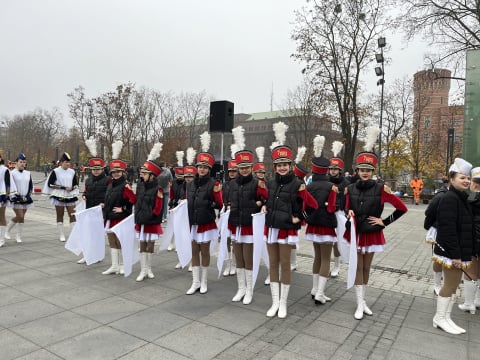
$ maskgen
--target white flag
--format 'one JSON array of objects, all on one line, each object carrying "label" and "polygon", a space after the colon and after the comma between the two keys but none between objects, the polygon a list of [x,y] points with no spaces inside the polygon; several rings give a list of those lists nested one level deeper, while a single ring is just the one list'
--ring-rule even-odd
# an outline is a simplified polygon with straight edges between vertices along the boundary
[{"label": "white flag", "polygon": [[357,266],[357,245],[356,224],[356,220],[353,215],[350,219],[351,224],[350,227],[350,241],[349,262],[347,278],[347,289],[351,288],[355,282]]},{"label": "white flag", "polygon": [[349,255],[350,247],[348,242],[344,238],[345,228],[345,224],[347,220],[344,211],[340,210],[335,212],[335,214],[337,221],[336,233],[338,249],[340,253],[342,262],[348,264],[349,260]]},{"label": "white flag", "polygon": [[126,277],[130,275],[132,271],[133,265],[139,261],[139,257],[138,246],[135,237],[135,230],[134,215],[132,214],[108,230],[116,234],[121,244],[122,256],[123,256],[124,276]]},{"label": "white flag", "polygon": [[183,199],[175,208],[170,211],[169,218],[166,231],[168,240],[162,239],[162,247],[160,250],[166,249],[172,237],[168,238],[169,228],[173,230],[173,234],[178,258],[182,268],[186,266],[190,263],[192,255],[191,244],[191,237],[188,213],[187,201]]},{"label": "white flag", "polygon": [[267,247],[266,243],[264,239],[265,213],[259,212],[261,213],[252,214],[253,238],[253,264],[252,283],[254,288],[258,274],[260,263],[260,259],[264,258],[263,259],[265,263],[269,266],[269,259]]},{"label": "white flag", "polygon": [[105,255],[104,224],[101,206],[96,206],[91,208],[75,212],[76,221],[65,245],[65,249],[69,250],[78,256],[82,252],[88,266],[104,259]]},{"label": "white flag", "polygon": [[223,265],[224,261],[227,257],[228,252],[227,247],[227,239],[229,234],[228,225],[228,221],[230,213],[230,209],[225,212],[221,213],[220,217],[217,222],[217,226],[219,230],[220,236],[220,246],[218,255],[217,260],[217,268],[219,272],[218,278],[220,278]]}]

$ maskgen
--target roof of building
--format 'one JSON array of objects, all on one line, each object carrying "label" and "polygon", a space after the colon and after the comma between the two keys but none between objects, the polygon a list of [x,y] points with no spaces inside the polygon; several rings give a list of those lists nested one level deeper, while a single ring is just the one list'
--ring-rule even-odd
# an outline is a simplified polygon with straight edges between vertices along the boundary
[{"label": "roof of building", "polygon": [[284,110],[279,110],[275,111],[265,112],[253,113],[249,115],[251,116],[244,120],[246,121],[265,120],[270,119],[274,119],[291,117],[292,115],[287,112]]}]

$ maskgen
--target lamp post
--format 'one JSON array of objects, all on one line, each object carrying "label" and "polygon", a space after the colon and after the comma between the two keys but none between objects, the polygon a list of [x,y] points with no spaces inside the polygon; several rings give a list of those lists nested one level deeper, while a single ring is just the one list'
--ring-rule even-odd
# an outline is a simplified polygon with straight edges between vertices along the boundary
[{"label": "lamp post", "polygon": [[382,144],[382,132],[383,110],[384,88],[384,82],[385,84],[384,75],[384,62],[383,49],[386,45],[386,41],[385,37],[379,37],[377,43],[379,49],[380,47],[380,52],[375,55],[377,63],[381,65],[376,67],[375,68],[375,72],[377,76],[381,77],[377,82],[377,86],[381,85],[380,113],[379,128],[380,126],[379,141],[379,146],[378,167],[379,175],[382,175],[381,172]]}]

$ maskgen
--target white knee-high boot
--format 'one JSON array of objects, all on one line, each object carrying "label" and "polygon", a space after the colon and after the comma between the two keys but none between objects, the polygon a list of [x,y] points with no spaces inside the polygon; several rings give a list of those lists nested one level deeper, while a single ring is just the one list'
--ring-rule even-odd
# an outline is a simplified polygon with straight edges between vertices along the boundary
[{"label": "white knee-high boot", "polygon": [[22,233],[24,224],[22,223],[18,223],[17,227],[16,242],[18,243],[22,243]]},{"label": "white knee-high boot", "polygon": [[293,249],[291,250],[290,265],[291,271],[293,271],[297,270],[297,249]]},{"label": "white knee-high boot", "polygon": [[114,274],[118,274],[119,272],[119,267],[118,263],[119,255],[119,249],[111,248],[111,264],[110,268],[101,273],[104,275]]},{"label": "white knee-high boot", "polygon": [[357,307],[355,311],[354,316],[355,319],[359,320],[363,319],[364,309],[363,290],[363,285],[355,285],[355,290],[357,302]]},{"label": "white knee-high boot", "polygon": [[193,266],[192,269],[192,283],[191,287],[187,290],[186,294],[189,295],[191,295],[200,290],[200,267],[198,266]]},{"label": "white knee-high boot", "polygon": [[11,238],[11,234],[10,233],[15,225],[17,224],[11,220],[10,220],[8,224],[7,225],[5,232],[4,238],[8,240],[12,239]]},{"label": "white knee-high boot", "polygon": [[280,291],[278,282],[271,282],[270,285],[271,294],[272,298],[272,304],[266,314],[267,317],[273,317],[276,315],[279,308]]},{"label": "white knee-high boot", "polygon": [[331,299],[326,297],[324,293],[324,292],[326,285],[328,279],[326,277],[320,276],[319,277],[317,292],[314,297],[315,301],[315,304],[325,304],[326,302],[331,300]]},{"label": "white knee-high boot", "polygon": [[363,299],[363,310],[365,314],[370,316],[374,314],[373,313],[367,305],[366,302],[365,297],[366,293],[366,289],[367,285],[363,284],[365,285],[362,285]]},{"label": "white knee-high boot", "polygon": [[433,271],[434,292],[434,294],[438,296],[440,291],[442,287],[442,276],[443,272],[442,271],[438,272]]},{"label": "white knee-high boot", "polygon": [[152,259],[153,254],[151,253],[147,253],[146,258],[146,270],[147,276],[149,279],[153,279],[155,277],[153,272],[152,271],[151,265]]},{"label": "white knee-high boot", "polygon": [[0,247],[2,247],[5,243],[5,238],[6,226],[0,226]]},{"label": "white knee-high boot", "polygon": [[143,252],[141,254],[140,252],[140,257],[141,269],[139,274],[137,278],[136,279],[137,282],[143,281],[145,278],[147,274],[146,275],[147,270],[146,272],[147,253]]},{"label": "white knee-high boot", "polygon": [[461,333],[455,328],[451,326],[446,317],[446,316],[451,299],[450,297],[446,297],[438,296],[437,299],[437,304],[436,313],[433,319],[433,328],[440,328],[446,332],[452,334],[457,335]]},{"label": "white knee-high boot", "polygon": [[318,290],[318,286],[319,274],[312,274],[312,283],[311,295],[312,299],[314,299],[316,294]]},{"label": "white knee-high boot", "polygon": [[241,301],[244,297],[246,292],[246,286],[245,269],[243,268],[239,268],[238,267],[236,277],[237,275],[237,281],[238,287],[237,291],[235,295],[232,299],[232,302],[237,302]]},{"label": "white knee-high boot", "polygon": [[338,277],[340,268],[340,257],[334,257],[334,265],[331,271],[330,276],[333,277]]},{"label": "white knee-high boot", "polygon": [[231,261],[232,253],[230,252],[231,253],[227,253],[227,259],[225,259],[224,264],[224,269],[223,276],[229,276],[230,274]]},{"label": "white knee-high boot", "polygon": [[64,231],[63,222],[58,222],[57,224],[57,228],[59,232],[59,239],[61,242],[65,242],[66,241]]},{"label": "white knee-high boot", "polygon": [[476,307],[474,303],[475,299],[475,294],[477,290],[476,284],[472,281],[470,281],[464,280],[464,303],[458,305],[458,308],[463,311],[469,312],[473,315],[476,311]]},{"label": "white knee-high boot", "polygon": [[446,317],[447,321],[450,325],[451,326],[462,334],[462,333],[466,333],[466,330],[457,325],[451,318],[451,315],[452,309],[456,301],[456,296],[455,294],[451,296],[448,308],[447,309],[445,317]]},{"label": "white knee-high boot", "polygon": [[289,284],[283,284],[282,282],[281,287],[280,300],[279,304],[278,315],[279,318],[285,318],[287,315],[287,303],[290,286]]},{"label": "white knee-high boot", "polygon": [[207,287],[208,277],[208,267],[203,267],[202,265],[201,270],[201,278],[200,289],[200,293],[203,294],[207,293],[208,289]]},{"label": "white knee-high boot", "polygon": [[[253,271],[251,270],[245,270],[246,287],[246,291],[245,295],[243,299],[243,305],[247,305],[251,303],[253,298]],[[237,270],[237,277],[238,275],[238,268]]]}]

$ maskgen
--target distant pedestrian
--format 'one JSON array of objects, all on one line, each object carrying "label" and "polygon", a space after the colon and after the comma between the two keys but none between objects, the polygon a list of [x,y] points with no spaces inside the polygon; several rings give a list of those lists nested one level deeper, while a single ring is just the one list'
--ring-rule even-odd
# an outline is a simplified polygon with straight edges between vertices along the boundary
[{"label": "distant pedestrian", "polygon": [[5,164],[4,158],[0,156],[0,248],[5,244],[5,235],[7,222],[6,221],[6,209],[10,195],[11,191],[16,192],[15,185],[11,177],[11,172]]}]

